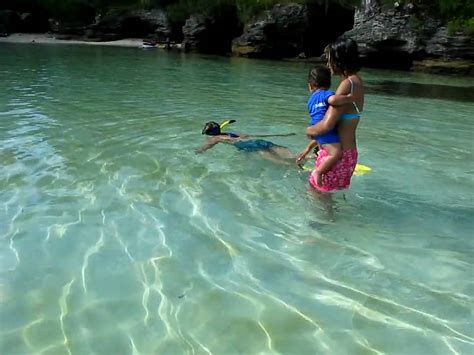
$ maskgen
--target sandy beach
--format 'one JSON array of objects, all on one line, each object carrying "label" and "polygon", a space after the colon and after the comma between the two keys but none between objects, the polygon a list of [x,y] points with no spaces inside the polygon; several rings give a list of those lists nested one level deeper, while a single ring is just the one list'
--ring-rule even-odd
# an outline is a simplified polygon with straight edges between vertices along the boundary
[{"label": "sandy beach", "polygon": [[33,44],[37,43],[46,44],[73,44],[92,45],[107,46],[130,47],[138,47],[143,44],[142,39],[135,38],[124,39],[113,41],[101,42],[97,42],[77,40],[70,40],[56,39],[54,34],[36,34],[16,33],[10,35],[7,37],[0,37],[0,43],[29,43]]}]

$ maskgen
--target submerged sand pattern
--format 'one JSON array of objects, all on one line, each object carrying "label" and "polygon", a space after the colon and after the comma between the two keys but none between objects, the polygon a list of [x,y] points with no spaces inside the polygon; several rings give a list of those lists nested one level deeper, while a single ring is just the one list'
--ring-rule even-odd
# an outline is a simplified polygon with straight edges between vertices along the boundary
[{"label": "submerged sand pattern", "polygon": [[[451,152],[448,144],[441,150],[429,147],[417,156],[397,157],[402,162],[390,161],[392,136],[372,150],[377,135],[367,128],[363,153],[380,172],[355,182],[352,194],[336,201],[336,223],[327,222],[323,208],[306,192],[305,174],[223,146],[198,157],[191,151],[202,142],[195,117],[204,117],[210,104],[224,118],[237,103],[242,109],[231,111],[249,127],[261,128],[264,119],[277,126],[296,130],[300,126],[276,115],[283,110],[273,99],[284,94],[299,95],[288,76],[288,83],[257,99],[238,85],[261,91],[267,78],[287,63],[231,63],[191,57],[159,59],[122,52],[86,52],[72,48],[52,56],[50,50],[37,52],[37,60],[13,57],[1,67],[0,78],[7,88],[0,88],[0,353],[57,354],[259,354],[323,354],[348,353],[381,354],[393,353],[468,354],[474,346],[472,326],[472,241],[465,236],[470,227],[471,202],[460,193],[469,189],[468,177],[453,161],[450,172],[432,179],[432,188],[457,180],[459,184],[444,195],[433,194],[417,177],[438,175],[438,165]],[[457,140],[470,139],[457,131],[464,131],[469,109],[461,106],[454,127]],[[195,87],[206,84],[207,90],[189,91],[175,84],[186,75]],[[224,103],[209,92],[223,91],[236,100]],[[377,114],[378,131],[388,128],[392,121]],[[380,97],[380,110],[393,108],[391,99]],[[104,69],[100,77],[86,75],[90,67]],[[416,172],[410,171],[411,158],[422,163]],[[437,110],[453,112],[450,103],[437,105]],[[389,174],[377,159],[387,160],[393,171]],[[404,187],[398,174],[410,180],[414,187]],[[446,139],[435,132],[425,140]],[[247,114],[251,111],[259,113],[258,120]],[[298,144],[287,138],[286,145]]]}]

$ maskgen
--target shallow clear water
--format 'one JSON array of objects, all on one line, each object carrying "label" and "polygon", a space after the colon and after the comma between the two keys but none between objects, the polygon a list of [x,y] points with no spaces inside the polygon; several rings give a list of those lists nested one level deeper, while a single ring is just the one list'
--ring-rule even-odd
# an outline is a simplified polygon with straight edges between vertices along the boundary
[{"label": "shallow clear water", "polygon": [[306,88],[305,79],[309,64],[275,62],[149,52],[132,49],[65,46],[2,45],[0,49],[0,353],[5,354],[131,354],[231,353],[340,354],[468,354],[473,352],[473,209],[473,87],[468,79],[382,71],[364,71],[369,94],[359,133],[360,161],[374,169],[370,174],[355,178],[346,199],[336,196],[336,222],[327,222],[323,206],[307,191],[307,174],[222,145],[196,157],[193,151],[205,141],[200,132],[204,121],[235,118],[234,131],[269,133],[298,132],[297,136],[271,139],[297,153],[304,145]]}]

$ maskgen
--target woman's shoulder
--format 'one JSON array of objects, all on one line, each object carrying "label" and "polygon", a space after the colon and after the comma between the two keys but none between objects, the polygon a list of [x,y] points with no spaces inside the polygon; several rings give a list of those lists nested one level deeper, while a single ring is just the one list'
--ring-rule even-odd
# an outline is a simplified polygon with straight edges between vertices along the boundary
[{"label": "woman's shoulder", "polygon": [[349,93],[350,93],[351,85],[350,81],[348,78],[344,78],[339,84],[338,88],[337,86],[336,94],[340,94],[345,95]]},{"label": "woman's shoulder", "polygon": [[363,82],[361,78],[358,74],[354,74],[347,77],[341,82],[341,86],[344,85],[343,88],[349,92],[347,93],[359,93],[363,92],[363,88],[364,88]]},{"label": "woman's shoulder", "polygon": [[348,81],[354,83],[352,84],[363,86],[363,81],[360,75],[358,74],[353,74],[347,78]]}]

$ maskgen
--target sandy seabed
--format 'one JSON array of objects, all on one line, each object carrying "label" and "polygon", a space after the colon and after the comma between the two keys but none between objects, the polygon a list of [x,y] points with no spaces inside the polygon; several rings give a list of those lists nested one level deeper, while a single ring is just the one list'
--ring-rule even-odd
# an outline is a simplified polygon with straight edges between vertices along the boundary
[{"label": "sandy seabed", "polygon": [[128,39],[124,39],[113,41],[100,42],[96,42],[77,40],[68,40],[56,39],[53,34],[34,34],[16,33],[10,35],[7,37],[0,37],[0,43],[29,43],[33,44],[37,43],[46,44],[76,44],[93,45],[108,46],[131,47],[140,47],[144,41],[142,39],[132,38]]}]

